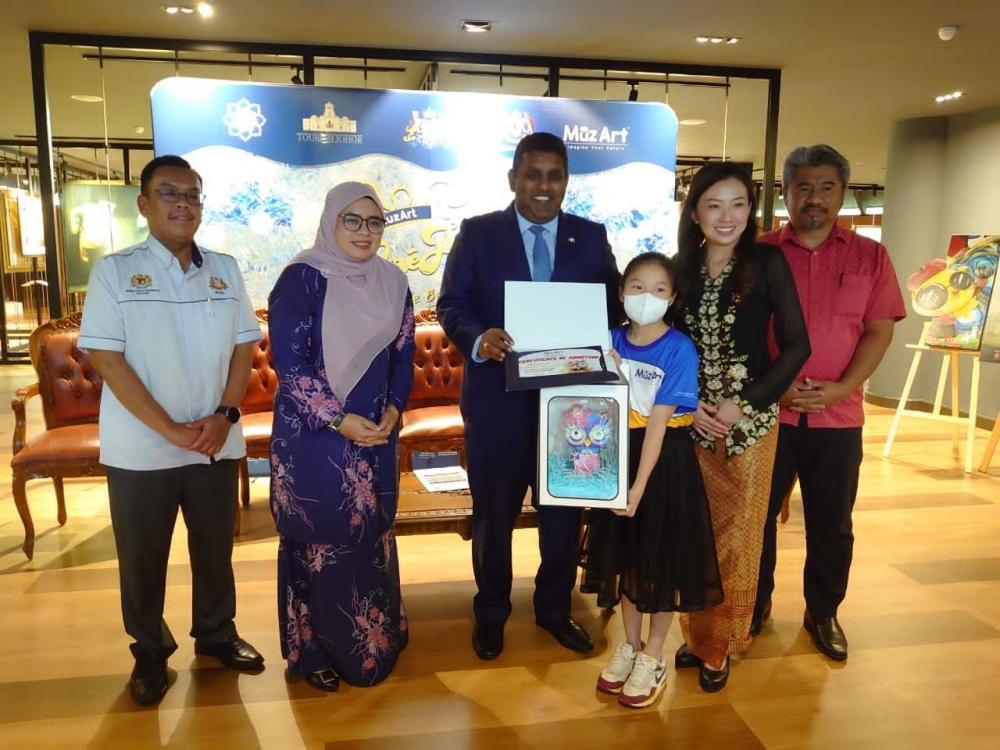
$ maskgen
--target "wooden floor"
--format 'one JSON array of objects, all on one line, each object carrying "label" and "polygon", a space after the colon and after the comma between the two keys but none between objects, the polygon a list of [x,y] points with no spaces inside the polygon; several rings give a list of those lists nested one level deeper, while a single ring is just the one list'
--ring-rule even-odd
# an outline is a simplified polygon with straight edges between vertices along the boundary
[{"label": "wooden floor", "polygon": [[[717,695],[700,692],[695,670],[669,676],[667,695],[652,709],[631,712],[593,690],[596,677],[621,633],[618,614],[605,623],[590,597],[575,596],[574,612],[595,637],[597,648],[588,660],[565,651],[532,623],[531,594],[538,544],[533,529],[515,532],[514,610],[501,657],[488,665],[477,660],[469,644],[473,587],[468,544],[455,536],[405,537],[399,543],[404,594],[411,619],[411,641],[394,674],[381,686],[326,695],[286,678],[276,635],[275,536],[266,503],[267,480],[256,480],[235,554],[240,632],[266,655],[267,669],[257,676],[234,674],[196,656],[186,632],[191,614],[184,527],[179,523],[169,575],[167,617],[181,646],[169,663],[176,680],[158,708],[134,706],[124,688],[132,665],[120,619],[115,555],[103,481],[68,482],[68,523],[61,529],[56,523],[54,496],[47,481],[28,485],[38,536],[34,562],[28,563],[20,552],[22,532],[9,492],[10,412],[0,415],[0,724],[0,748],[408,748],[760,748],[993,748],[1000,739],[1000,456],[989,475],[966,476],[952,448],[950,428],[919,420],[904,421],[890,460],[880,458],[889,412],[873,408],[866,436],[861,492],[855,514],[857,542],[850,593],[839,614],[852,646],[847,664],[834,664],[816,653],[801,626],[803,541],[801,507],[794,497],[791,519],[779,532],[780,558],[773,617],[745,659],[734,664],[729,686]],[[31,380],[29,367],[0,367],[0,397]],[[676,623],[667,642],[668,655],[680,644]],[[988,435],[979,433],[976,464]],[[41,420],[36,405],[31,424],[36,430]]]}]

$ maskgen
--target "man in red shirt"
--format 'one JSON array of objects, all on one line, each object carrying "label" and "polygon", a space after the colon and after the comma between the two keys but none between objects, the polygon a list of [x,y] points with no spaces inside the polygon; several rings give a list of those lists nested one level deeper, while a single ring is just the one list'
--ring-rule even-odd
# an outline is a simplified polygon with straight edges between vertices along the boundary
[{"label": "man in red shirt", "polygon": [[837,609],[845,597],[853,549],[852,515],[862,457],[863,383],[878,366],[892,339],[895,322],[905,317],[904,303],[892,264],[884,245],[837,226],[837,218],[850,177],[850,165],[846,158],[828,145],[795,148],[785,161],[782,178],[789,223],[781,229],[764,234],[760,240],[781,247],[794,276],[813,351],[798,376],[781,399],[779,435],[762,556],[756,607],[751,632],[756,635],[770,613],[776,561],[776,521],[783,501],[798,475],[802,496],[807,547],[804,575],[805,613],[803,622],[818,649],[833,660],[847,659],[847,641],[837,619]]}]

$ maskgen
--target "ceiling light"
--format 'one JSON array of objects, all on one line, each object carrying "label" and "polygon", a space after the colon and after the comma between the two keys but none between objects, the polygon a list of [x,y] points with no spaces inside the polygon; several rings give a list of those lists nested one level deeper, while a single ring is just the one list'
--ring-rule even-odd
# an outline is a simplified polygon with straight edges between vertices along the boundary
[{"label": "ceiling light", "polygon": [[189,16],[197,13],[203,18],[209,18],[214,16],[214,8],[208,3],[203,2],[196,5],[178,4],[165,5],[161,6],[166,13],[172,15],[180,14]]},{"label": "ceiling light", "polygon": [[935,97],[935,101],[938,103],[942,103],[947,101],[951,101],[960,98],[964,95],[962,91],[956,91],[951,93],[946,94]]},{"label": "ceiling light", "polygon": [[492,30],[492,21],[484,20],[463,20],[460,25],[460,30],[472,33],[484,33]]},{"label": "ceiling light", "polygon": [[685,126],[693,126],[702,125],[706,123],[705,119],[692,118],[690,119],[684,119],[679,121],[679,124]]},{"label": "ceiling light", "polygon": [[738,37],[706,36],[698,36],[694,38],[696,42],[702,44],[708,43],[715,44],[725,44],[730,45],[738,43],[741,39]]},{"label": "ceiling light", "polygon": [[630,83],[631,88],[628,97],[628,101],[633,102],[638,101],[638,92],[636,83]]},{"label": "ceiling light", "polygon": [[99,103],[103,101],[103,97],[97,95],[77,94],[73,94],[70,98],[76,101],[87,103]]}]

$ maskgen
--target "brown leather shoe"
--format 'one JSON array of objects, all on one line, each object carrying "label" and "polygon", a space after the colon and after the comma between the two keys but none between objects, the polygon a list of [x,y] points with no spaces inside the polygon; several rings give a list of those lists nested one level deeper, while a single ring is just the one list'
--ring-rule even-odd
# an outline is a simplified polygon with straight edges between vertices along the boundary
[{"label": "brown leather shoe", "polygon": [[204,644],[195,643],[195,653],[199,655],[213,656],[219,659],[222,664],[228,668],[243,671],[251,671],[263,669],[264,658],[253,646],[238,636],[234,636],[220,643]]},{"label": "brown leather shoe", "polygon": [[803,625],[812,638],[815,645],[820,652],[832,659],[838,661],[845,661],[848,656],[848,645],[846,637],[835,616],[820,618],[814,618],[807,608],[804,615]]}]

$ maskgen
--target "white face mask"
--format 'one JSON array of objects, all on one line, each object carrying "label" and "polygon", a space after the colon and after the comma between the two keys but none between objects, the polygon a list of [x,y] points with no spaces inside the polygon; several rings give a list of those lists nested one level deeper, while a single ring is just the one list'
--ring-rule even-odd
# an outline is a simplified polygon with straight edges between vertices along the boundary
[{"label": "white face mask", "polygon": [[624,296],[624,308],[629,319],[639,325],[646,325],[662,319],[668,310],[671,300],[660,298],[648,293],[629,295]]}]

